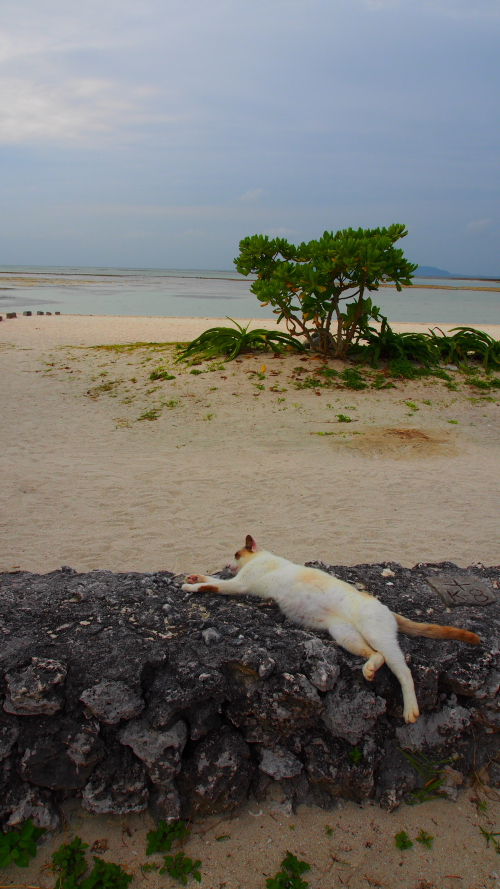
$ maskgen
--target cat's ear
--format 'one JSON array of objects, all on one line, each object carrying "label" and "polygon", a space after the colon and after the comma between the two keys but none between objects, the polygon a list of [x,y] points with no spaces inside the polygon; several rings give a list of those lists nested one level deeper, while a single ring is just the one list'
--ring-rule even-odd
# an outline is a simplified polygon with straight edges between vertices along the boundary
[{"label": "cat's ear", "polygon": [[249,535],[246,535],[245,549],[250,552],[254,552],[257,551],[258,547],[256,543],[253,538]]}]

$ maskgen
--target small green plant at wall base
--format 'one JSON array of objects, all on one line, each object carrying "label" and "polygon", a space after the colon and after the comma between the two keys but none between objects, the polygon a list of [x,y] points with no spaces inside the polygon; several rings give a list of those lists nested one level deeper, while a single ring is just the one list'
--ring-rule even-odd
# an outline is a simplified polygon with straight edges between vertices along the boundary
[{"label": "small green plant at wall base", "polygon": [[347,423],[348,423],[352,422],[352,418],[349,417],[343,414],[338,414],[337,417],[338,422]]},{"label": "small green plant at wall base", "polygon": [[147,833],[147,839],[148,843],[145,854],[150,855],[159,852],[169,852],[174,842],[182,842],[187,839],[190,833],[189,829],[183,820],[172,822],[168,824],[163,820],[160,820],[157,829]]},{"label": "small green plant at wall base", "polygon": [[160,866],[157,862],[148,862],[141,864],[141,870],[144,874],[156,871],[158,871]]},{"label": "small green plant at wall base", "polygon": [[500,841],[496,838],[500,836],[500,832],[490,832],[486,831],[481,825],[480,830],[483,836],[486,840],[487,847],[489,846],[490,840],[496,852],[496,853],[500,855]]},{"label": "small green plant at wall base", "polygon": [[14,830],[4,833],[0,831],[0,867],[4,867],[12,862],[19,867],[28,867],[31,858],[35,857],[37,853],[37,847],[36,842],[45,832],[45,828],[39,828],[35,826],[30,817],[23,824],[19,830]]},{"label": "small green plant at wall base", "polygon": [[326,825],[325,828],[325,832],[327,836],[332,836],[334,831],[333,830],[329,825]]},{"label": "small green plant at wall base", "polygon": [[395,835],[395,842],[396,848],[404,851],[407,850],[413,846],[413,843],[410,839],[405,831],[401,831]]},{"label": "small green plant at wall base", "polygon": [[132,880],[134,878],[125,872],[120,866],[114,863],[105,861],[98,857],[94,856],[94,866],[90,875],[79,884],[79,889],[125,889]]},{"label": "small green plant at wall base", "polygon": [[439,761],[433,761],[421,753],[410,753],[400,748],[399,749],[402,754],[423,779],[425,783],[423,787],[411,792],[410,797],[409,804],[414,805],[432,799],[438,798],[440,794],[440,789],[444,780],[443,767],[454,761],[452,757]]},{"label": "small green plant at wall base", "polygon": [[363,759],[363,755],[360,749],[356,745],[349,753],[348,755],[351,762],[356,765]]},{"label": "small green plant at wall base", "polygon": [[203,370],[202,370],[195,368],[190,371],[191,376],[192,375],[199,375],[203,373]]},{"label": "small green plant at wall base", "polygon": [[419,833],[416,838],[416,841],[430,850],[433,847],[434,837],[426,832],[425,830],[421,829]]},{"label": "small green plant at wall base", "polygon": [[296,856],[288,851],[281,864],[281,870],[273,877],[266,879],[266,885],[267,889],[307,889],[309,884],[300,878],[302,874],[310,870],[310,866],[307,862],[298,860]]},{"label": "small green plant at wall base", "polygon": [[159,871],[160,874],[167,873],[174,879],[178,880],[182,885],[186,885],[190,876],[198,882],[201,882],[201,875],[199,868],[201,864],[200,860],[193,861],[190,857],[186,856],[181,851],[174,856],[168,855],[164,856],[164,865]]},{"label": "small green plant at wall base", "polygon": [[87,869],[87,864],[85,858],[84,850],[88,848],[88,844],[82,842],[81,838],[77,836],[70,844],[62,844],[57,851],[52,854],[52,870],[60,874],[55,883],[54,889],[76,889],[79,885],[79,879]]}]

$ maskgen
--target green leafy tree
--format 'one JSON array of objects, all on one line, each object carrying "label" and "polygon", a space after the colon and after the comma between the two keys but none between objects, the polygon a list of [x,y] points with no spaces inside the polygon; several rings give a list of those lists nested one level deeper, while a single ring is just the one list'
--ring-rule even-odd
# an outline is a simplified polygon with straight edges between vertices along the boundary
[{"label": "green leafy tree", "polygon": [[285,319],[289,333],[294,336],[304,336],[311,348],[321,354],[344,358],[353,344],[357,343],[371,319],[380,320],[379,309],[373,304],[370,294],[378,289],[381,282],[393,281],[399,291],[404,286],[411,285],[413,274],[417,267],[406,260],[401,249],[394,248],[394,244],[408,233],[403,224],[394,224],[388,228],[345,230],[324,233],[320,239],[301,244],[297,247],[282,238],[271,239],[263,235],[254,235],[239,241],[240,254],[234,261],[238,272],[244,275],[256,273],[258,277],[252,284],[250,289],[264,305],[270,304],[279,321]]}]

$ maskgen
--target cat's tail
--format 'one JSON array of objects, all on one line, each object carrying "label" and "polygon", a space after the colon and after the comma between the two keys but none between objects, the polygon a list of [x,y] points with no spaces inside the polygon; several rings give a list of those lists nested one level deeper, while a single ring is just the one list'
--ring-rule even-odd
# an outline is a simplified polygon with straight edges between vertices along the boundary
[{"label": "cat's tail", "polygon": [[481,640],[479,636],[474,633],[454,627],[437,625],[438,624],[421,623],[415,622],[393,612],[395,618],[400,632],[410,636],[420,636],[437,639],[452,639],[465,642],[474,645],[480,644]]}]

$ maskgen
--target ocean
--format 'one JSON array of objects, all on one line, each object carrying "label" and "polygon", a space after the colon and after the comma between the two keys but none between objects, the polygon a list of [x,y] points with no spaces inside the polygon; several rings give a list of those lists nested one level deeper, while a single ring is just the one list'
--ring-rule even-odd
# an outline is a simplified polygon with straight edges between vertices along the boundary
[{"label": "ocean", "polygon": [[[263,307],[250,291],[252,277],[245,278],[234,271],[199,270],[0,266],[0,314],[9,311],[57,311],[63,314],[180,317],[273,318],[271,306]],[[382,288],[372,297],[391,322],[404,322],[474,324],[500,324],[500,281],[483,279],[415,278],[413,286],[398,293],[396,289]]]}]

